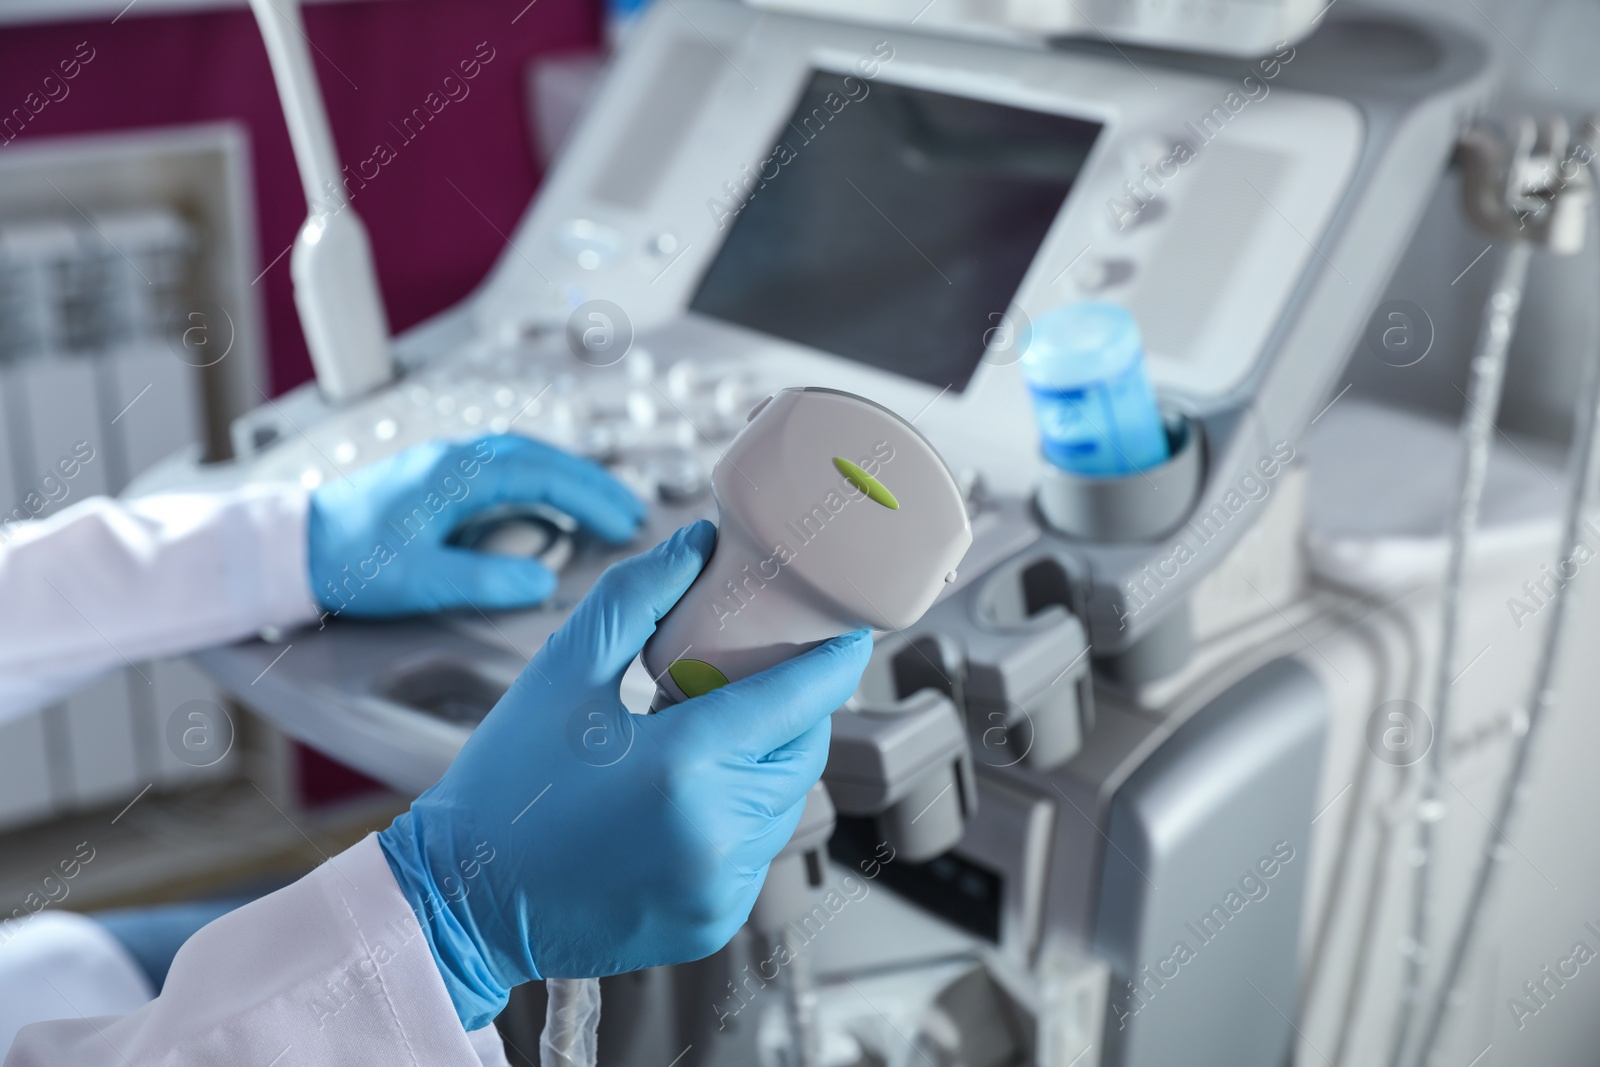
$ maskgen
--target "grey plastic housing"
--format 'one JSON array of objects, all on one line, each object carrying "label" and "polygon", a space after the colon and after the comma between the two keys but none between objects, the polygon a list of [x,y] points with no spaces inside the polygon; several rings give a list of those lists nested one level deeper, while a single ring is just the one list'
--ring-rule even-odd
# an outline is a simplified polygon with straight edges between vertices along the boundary
[{"label": "grey plastic housing", "polygon": [[[1071,559],[1049,543],[1037,543],[992,569],[988,574],[936,605],[911,636],[912,648],[950,647],[948,671],[957,682],[954,695],[966,714],[974,745],[990,767],[1020,763],[1043,772],[1058,767],[1077,752],[1094,719],[1091,665],[1084,626],[1073,610],[1074,584]],[[916,660],[902,651],[896,661]]]},{"label": "grey plastic housing", "polygon": [[[1097,655],[1118,652],[1136,643],[1173,611],[1254,524],[1252,512],[1203,535],[1188,530],[1224,505],[1244,477],[1258,477],[1258,463],[1288,453],[1325,404],[1436,188],[1434,178],[1447,168],[1464,118],[1485,106],[1495,83],[1488,49],[1481,39],[1444,21],[1429,21],[1347,1],[1331,7],[1328,17],[1285,67],[1273,91],[1325,94],[1348,101],[1361,111],[1365,137],[1359,161],[1327,231],[1316,239],[1320,255],[1310,261],[1250,374],[1224,397],[1182,397],[1203,431],[1207,455],[1201,488],[1188,512],[1170,533],[1151,542],[1087,542],[1079,550],[1091,579],[1082,613]],[[1159,65],[1203,75],[1230,77],[1232,61],[1184,52],[1150,52],[1087,40],[1060,43],[1060,52]],[[1199,562],[1183,567],[1150,596],[1138,601],[1128,592],[1174,553],[1178,543],[1204,542],[1206,550]]]},{"label": "grey plastic housing", "polygon": [[1191,608],[1186,600],[1175,605],[1132,645],[1112,655],[1097,660],[1096,665],[1105,676],[1125,686],[1137,686],[1168,676],[1188,662],[1194,647]]},{"label": "grey plastic housing", "polygon": [[959,712],[949,696],[935,688],[921,688],[902,701],[874,706],[850,705],[834,714],[829,759],[823,778],[838,810],[843,814],[876,817],[880,832],[897,852],[915,863],[945,853],[960,840],[968,817],[975,811],[976,795],[971,755]]},{"label": "grey plastic housing", "polygon": [[1138,472],[1115,477],[1078,475],[1045,462],[1036,496],[1038,510],[1051,527],[1069,537],[1094,542],[1147,541],[1161,536],[1176,528],[1191,511],[1202,484],[1205,464],[1204,436],[1200,424],[1179,412],[1164,412],[1170,457],[1165,462]]},{"label": "grey plastic housing", "polygon": [[751,913],[750,921],[756,930],[768,937],[774,936],[788,924],[808,913],[821,899],[825,883],[827,844],[836,827],[836,810],[826,786],[818,781],[807,794],[800,822],[789,842],[769,866],[767,877]]},{"label": "grey plastic housing", "polygon": [[974,726],[1003,717],[1012,751],[1030,768],[1050,771],[1075,755],[1092,724],[1093,708],[1089,650],[1083,625],[1070,608],[1070,581],[1066,562],[1038,550],[1027,552],[996,569],[969,596],[969,611],[978,625],[965,634],[967,664],[966,705]]},{"label": "grey plastic housing", "polygon": [[1093,938],[1095,951],[1112,969],[1105,1062],[1123,1067],[1163,1067],[1174,1064],[1280,1067],[1295,1041],[1290,1022],[1298,1009],[1300,929],[1309,870],[1311,825],[1330,702],[1320,682],[1303,664],[1288,658],[1273,661],[1236,683],[1186,722],[1128,778],[1111,800]]}]

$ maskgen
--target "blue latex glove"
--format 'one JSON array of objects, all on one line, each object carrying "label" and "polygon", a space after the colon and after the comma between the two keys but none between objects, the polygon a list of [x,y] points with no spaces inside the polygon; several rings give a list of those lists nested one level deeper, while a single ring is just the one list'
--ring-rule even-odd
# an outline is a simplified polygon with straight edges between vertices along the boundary
[{"label": "blue latex glove", "polygon": [[772,669],[648,716],[629,715],[619,700],[620,679],[664,614],[688,588],[713,549],[715,527],[704,521],[682,529],[647,553],[610,567],[478,728],[443,777],[378,837],[393,873],[420,920],[464,1028],[485,1026],[504,1007],[510,987],[539,977],[594,977],[703,958],[725,945],[747,919],[770,864],[797,827],[807,792],[819,778],[829,753],[830,714],[852,694],[867,663],[872,642],[864,631],[845,635]]},{"label": "blue latex glove", "polygon": [[320,487],[312,494],[308,527],[308,556],[312,593],[331,614],[382,616],[421,613],[466,606],[487,610],[526,607],[547,598],[556,587],[557,577],[540,562],[455,547],[444,542],[468,517],[496,505],[545,503],[568,515],[602,539],[620,543],[633,535],[645,513],[644,505],[600,466],[524,437],[504,433],[466,442],[437,441],[419,445]]}]

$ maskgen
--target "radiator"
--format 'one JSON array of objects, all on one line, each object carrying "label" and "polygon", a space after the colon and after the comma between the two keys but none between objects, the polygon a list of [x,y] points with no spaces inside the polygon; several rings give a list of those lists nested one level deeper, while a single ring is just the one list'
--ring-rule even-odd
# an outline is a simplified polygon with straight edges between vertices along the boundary
[{"label": "radiator", "polygon": [[[183,298],[200,243],[196,228],[173,206],[152,206],[0,222],[0,504],[45,516],[95,494],[115,494],[155,461],[202,444],[205,422],[196,353],[184,343]],[[95,680],[61,703],[0,726],[0,829],[80,810],[125,805],[148,787],[163,791],[235,774],[239,755],[194,731],[217,731],[226,700],[197,670],[181,659],[136,664]],[[28,611],[27,605],[0,605],[0,610]]]}]

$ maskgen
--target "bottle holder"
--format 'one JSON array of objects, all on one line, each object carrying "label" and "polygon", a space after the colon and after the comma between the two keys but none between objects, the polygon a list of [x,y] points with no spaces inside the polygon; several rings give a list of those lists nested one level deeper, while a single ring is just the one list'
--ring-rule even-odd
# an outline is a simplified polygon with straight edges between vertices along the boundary
[{"label": "bottle holder", "polygon": [[1204,473],[1204,437],[1199,422],[1170,408],[1164,412],[1170,456],[1163,464],[1118,477],[1080,476],[1045,463],[1036,497],[1037,509],[1048,525],[1064,536],[1098,543],[1154,540],[1178,527],[1190,512],[1199,493]]}]

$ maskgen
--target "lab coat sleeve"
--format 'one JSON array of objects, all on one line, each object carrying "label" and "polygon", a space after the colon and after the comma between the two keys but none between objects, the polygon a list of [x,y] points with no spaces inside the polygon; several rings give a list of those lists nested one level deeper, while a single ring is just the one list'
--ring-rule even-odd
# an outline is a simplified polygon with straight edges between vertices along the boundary
[{"label": "lab coat sleeve", "polygon": [[130,1015],[36,1023],[21,1030],[4,1062],[5,1067],[209,1067],[222,1064],[287,1067],[502,1067],[506,1062],[490,1027],[471,1036],[462,1028],[416,918],[396,884],[373,835],[293,884],[214,921],[192,936],[177,954],[160,996]]},{"label": "lab coat sleeve", "polygon": [[45,520],[0,526],[0,721],[63,696],[79,684],[110,669],[238,639],[266,627],[286,627],[311,620],[319,613],[309,587],[306,528],[310,494],[298,486],[270,485],[213,494],[164,494],[127,502],[93,497]]}]

